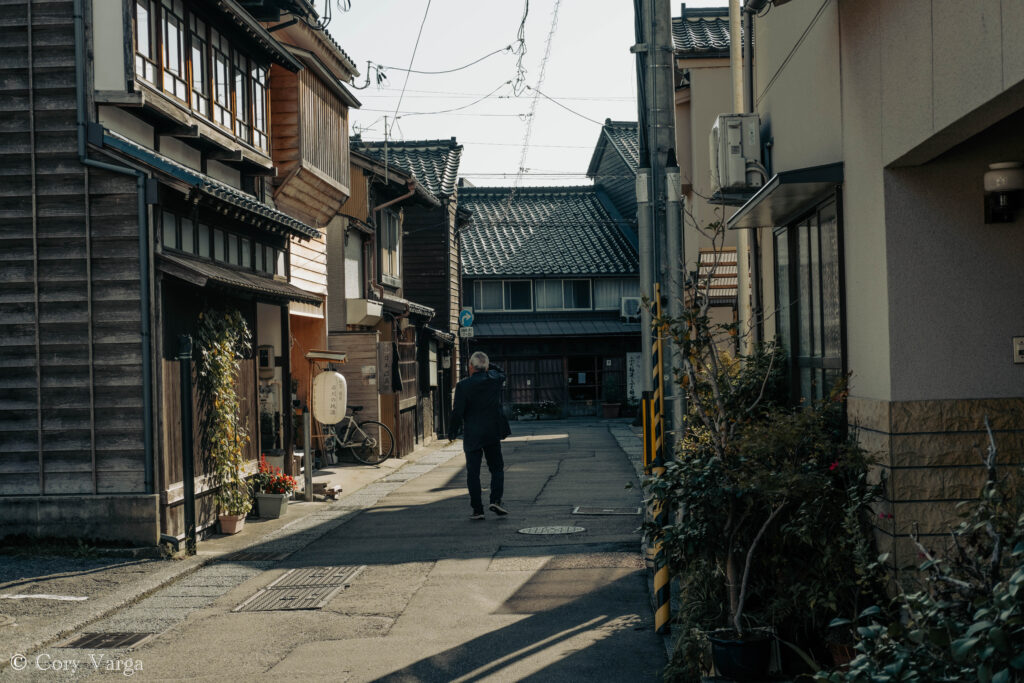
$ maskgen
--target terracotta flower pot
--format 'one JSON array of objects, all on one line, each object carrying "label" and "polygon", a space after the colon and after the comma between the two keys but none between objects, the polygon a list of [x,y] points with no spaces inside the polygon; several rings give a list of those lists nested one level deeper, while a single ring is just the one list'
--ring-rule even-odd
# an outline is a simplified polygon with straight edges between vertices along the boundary
[{"label": "terracotta flower pot", "polygon": [[238,533],[243,529],[246,517],[243,513],[239,515],[219,515],[218,520],[221,533],[231,535]]}]

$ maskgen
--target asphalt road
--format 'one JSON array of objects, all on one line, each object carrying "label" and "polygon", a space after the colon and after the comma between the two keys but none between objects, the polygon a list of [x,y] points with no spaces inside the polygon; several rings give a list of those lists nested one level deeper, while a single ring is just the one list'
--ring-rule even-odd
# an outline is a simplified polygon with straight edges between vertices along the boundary
[{"label": "asphalt road", "polygon": [[[665,663],[663,640],[654,633],[636,514],[572,514],[576,505],[627,513],[640,508],[640,491],[632,465],[603,421],[515,422],[513,436],[504,443],[508,517],[471,521],[460,444],[443,449],[268,537],[241,559],[211,563],[133,605],[83,629],[86,633],[151,633],[148,639],[133,647],[89,649],[50,647],[1,672],[2,680],[93,680],[113,675],[141,680],[515,681],[654,681]],[[312,595],[324,606],[305,610],[233,611],[262,590],[276,608]],[[346,587],[324,585],[288,592],[287,584],[333,581],[331,572],[288,572],[318,567],[353,568]],[[524,534],[521,529],[545,527],[556,533]],[[582,527],[579,533],[566,533],[566,527]]]}]

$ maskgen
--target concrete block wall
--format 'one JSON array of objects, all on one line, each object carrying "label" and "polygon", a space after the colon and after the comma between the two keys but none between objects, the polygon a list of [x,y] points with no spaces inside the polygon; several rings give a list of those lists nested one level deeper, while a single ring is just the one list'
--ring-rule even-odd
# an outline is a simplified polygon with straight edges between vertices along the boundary
[{"label": "concrete block wall", "polygon": [[989,443],[984,424],[987,415],[997,449],[1000,474],[1019,486],[1019,468],[1024,462],[1024,398],[932,400],[894,402],[850,397],[848,404],[849,424],[862,446],[878,463],[872,474],[875,482],[885,481],[885,500],[878,506],[876,523],[880,552],[890,552],[893,566],[902,567],[919,563],[918,551],[909,537],[916,526],[925,545],[936,550],[945,546],[950,529],[958,525],[957,503],[978,497],[986,477],[984,462]]}]

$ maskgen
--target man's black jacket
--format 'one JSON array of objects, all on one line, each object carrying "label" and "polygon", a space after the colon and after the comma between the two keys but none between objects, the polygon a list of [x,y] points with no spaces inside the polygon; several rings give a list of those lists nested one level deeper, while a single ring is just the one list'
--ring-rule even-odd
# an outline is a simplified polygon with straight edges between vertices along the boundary
[{"label": "man's black jacket", "polygon": [[464,425],[464,451],[469,452],[500,441],[502,428],[501,393],[506,376],[502,370],[492,365],[488,371],[477,371],[472,375],[458,382],[455,389],[454,404],[449,432],[449,439],[455,439]]}]

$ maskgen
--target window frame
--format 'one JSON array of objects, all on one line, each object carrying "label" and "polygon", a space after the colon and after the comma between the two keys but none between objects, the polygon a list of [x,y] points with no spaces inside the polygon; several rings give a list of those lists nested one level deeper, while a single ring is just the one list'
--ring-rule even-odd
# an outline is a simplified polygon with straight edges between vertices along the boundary
[{"label": "window frame", "polygon": [[[820,399],[827,396],[833,383],[847,374],[846,315],[841,193],[837,191],[791,222],[773,231],[773,278],[776,308],[787,312],[776,316],[780,323],[776,336],[784,346],[789,360],[789,384],[793,401]],[[830,223],[834,223],[834,250],[832,254],[835,282],[831,289],[825,285],[827,263],[823,259],[823,243]],[[829,307],[836,308],[836,317],[826,316]],[[826,344],[826,336],[832,334],[831,344]],[[784,254],[785,261],[780,263],[780,254]],[[825,296],[832,302],[826,306]],[[782,271],[785,267],[785,284]]]},{"label": "window frame", "polygon": [[[507,312],[514,313],[531,312],[536,310],[534,283],[532,279],[524,278],[514,278],[512,279],[478,279],[473,282],[473,303],[475,310],[483,312]],[[530,308],[509,308],[511,295],[509,286],[514,283],[528,283]],[[491,308],[482,306],[483,294],[482,290],[484,283],[496,283],[500,284],[502,296],[502,308]]]},{"label": "window frame", "polygon": [[[134,28],[133,39],[134,75],[148,86],[178,102],[203,119],[230,133],[237,140],[269,156],[270,148],[269,65],[258,60],[249,52],[237,47],[232,40],[183,0],[136,0],[132,5]],[[171,66],[170,29],[172,22],[177,28],[177,65]],[[145,11],[145,25],[140,25],[140,9]],[[147,51],[141,51],[143,34]],[[181,8],[181,15],[177,14],[174,8]]]},{"label": "window frame", "polygon": [[[560,283],[561,297],[561,306],[553,307],[544,306],[542,307],[536,297],[536,293],[540,288],[534,287],[534,295],[533,302],[536,311],[594,311],[594,293],[593,280],[589,278],[539,278],[537,282],[551,283],[556,282]],[[586,282],[588,295],[589,305],[584,307],[570,307],[566,306],[568,283],[574,282]]]},{"label": "window frame", "polygon": [[384,209],[379,212],[378,241],[378,258],[381,283],[394,287],[401,287],[402,283],[401,250],[402,212]]}]

